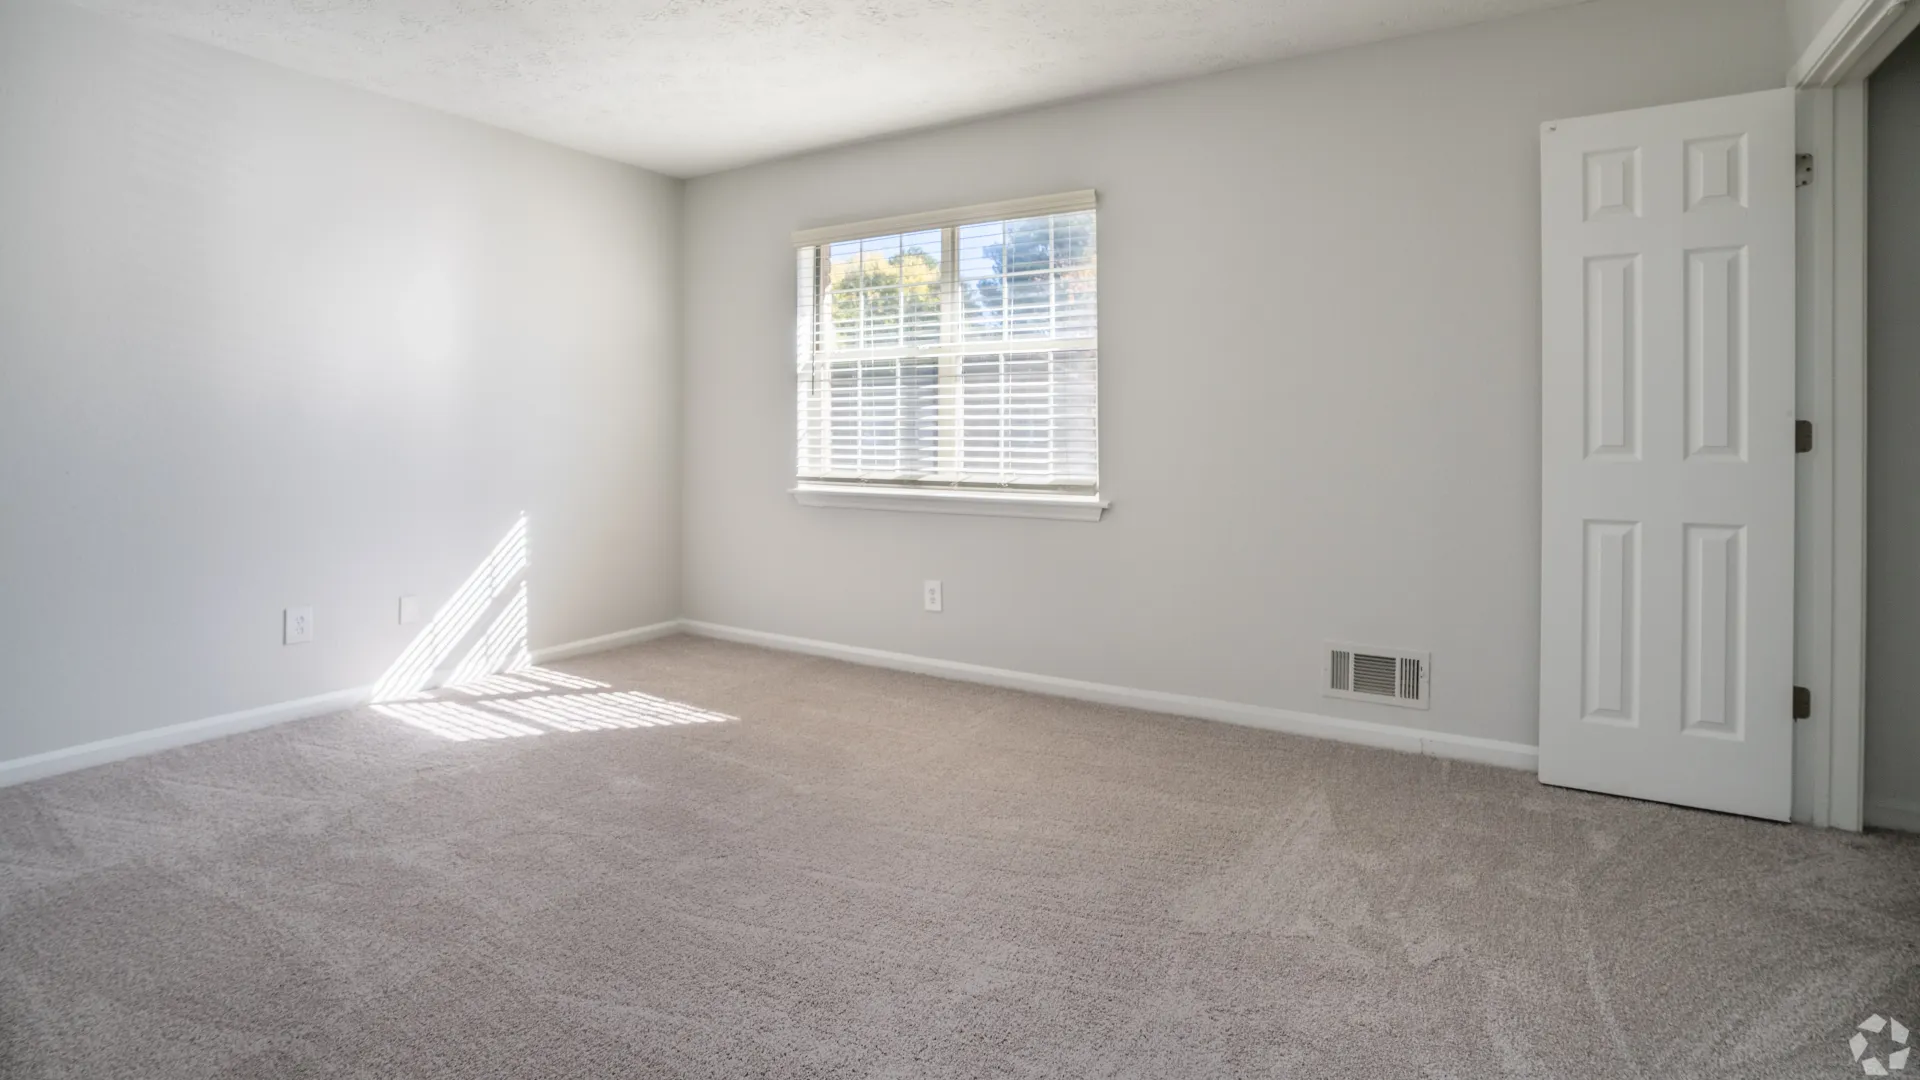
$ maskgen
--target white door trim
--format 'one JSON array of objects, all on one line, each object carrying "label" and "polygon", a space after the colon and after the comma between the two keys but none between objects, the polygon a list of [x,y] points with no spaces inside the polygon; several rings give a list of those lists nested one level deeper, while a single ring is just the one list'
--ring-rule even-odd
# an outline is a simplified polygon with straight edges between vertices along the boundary
[{"label": "white door trim", "polygon": [[1889,35],[1888,31],[1904,21],[1908,31],[1920,15],[1920,4],[1911,4],[1904,0],[1843,0],[1789,73],[1789,85],[1801,88],[1830,88],[1867,76],[1905,35],[1905,31]]},{"label": "white door trim", "polygon": [[1798,190],[1797,287],[1797,416],[1814,424],[1814,450],[1799,455],[1796,465],[1795,684],[1809,689],[1814,706],[1812,714],[1795,725],[1793,819],[1817,825],[1831,824],[1833,797],[1832,690],[1834,598],[1834,376],[1831,296],[1835,183],[1832,178],[1835,90],[1806,89],[1797,98],[1798,147],[1817,161],[1812,182]]},{"label": "white door trim", "polygon": [[1814,155],[1814,177],[1802,205],[1800,261],[1803,336],[1802,417],[1816,423],[1815,448],[1801,474],[1800,513],[1816,519],[1804,527],[1799,567],[1796,680],[1814,691],[1814,715],[1797,747],[1807,761],[1796,769],[1795,819],[1858,832],[1864,823],[1866,439],[1866,180],[1867,174],[1866,79],[1920,23],[1920,4],[1895,0],[1844,0],[1788,75],[1790,84],[1803,89],[1801,149]]},{"label": "white door trim", "polygon": [[1832,258],[1827,282],[1816,285],[1815,296],[1828,298],[1832,331],[1832,567],[1831,588],[1832,636],[1828,682],[1831,699],[1829,732],[1830,752],[1826,825],[1857,832],[1863,827],[1865,702],[1867,357],[1866,350],[1866,85],[1861,79],[1834,89],[1832,236]]}]

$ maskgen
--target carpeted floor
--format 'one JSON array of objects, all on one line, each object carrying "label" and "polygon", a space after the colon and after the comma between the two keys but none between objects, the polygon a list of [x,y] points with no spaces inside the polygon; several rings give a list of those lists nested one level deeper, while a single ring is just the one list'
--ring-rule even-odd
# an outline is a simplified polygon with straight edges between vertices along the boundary
[{"label": "carpeted floor", "polygon": [[302,722],[0,792],[0,1077],[140,1078],[1044,1077],[1578,1077],[1838,1077],[1861,1074],[1844,1043],[1873,1010],[1920,1025],[1920,843],[1760,823],[1543,788],[1528,775],[905,675],[690,638],[670,638],[428,703]]}]

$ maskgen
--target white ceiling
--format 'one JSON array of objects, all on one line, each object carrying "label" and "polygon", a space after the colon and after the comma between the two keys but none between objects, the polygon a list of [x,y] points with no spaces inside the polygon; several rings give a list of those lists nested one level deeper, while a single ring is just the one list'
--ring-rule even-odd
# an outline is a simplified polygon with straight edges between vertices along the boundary
[{"label": "white ceiling", "polygon": [[84,6],[126,15],[147,26],[678,177],[696,175],[794,152],[1028,105],[1573,3],[1579,0],[79,0]]}]

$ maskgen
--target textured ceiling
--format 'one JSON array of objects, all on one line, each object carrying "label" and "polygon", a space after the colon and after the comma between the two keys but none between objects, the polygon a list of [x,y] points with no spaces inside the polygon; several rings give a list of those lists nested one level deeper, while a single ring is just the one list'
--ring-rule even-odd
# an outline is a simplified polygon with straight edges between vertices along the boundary
[{"label": "textured ceiling", "polygon": [[1577,2],[1573,0],[79,0],[86,7],[122,14],[151,27],[664,173],[689,176],[816,147],[1054,100]]}]

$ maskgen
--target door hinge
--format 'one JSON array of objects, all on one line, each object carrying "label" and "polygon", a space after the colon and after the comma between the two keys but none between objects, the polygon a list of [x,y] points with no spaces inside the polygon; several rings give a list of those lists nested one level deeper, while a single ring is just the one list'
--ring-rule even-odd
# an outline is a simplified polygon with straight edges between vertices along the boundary
[{"label": "door hinge", "polygon": [[1810,153],[1798,153],[1796,157],[1796,187],[1805,187],[1811,185],[1814,175],[1814,155]]},{"label": "door hinge", "polygon": [[1811,421],[1801,420],[1796,422],[1795,435],[1795,453],[1807,453],[1812,451],[1814,446],[1814,429]]},{"label": "door hinge", "polygon": [[1792,716],[1794,720],[1808,719],[1811,715],[1811,694],[1808,688],[1795,685],[1792,696]]}]

